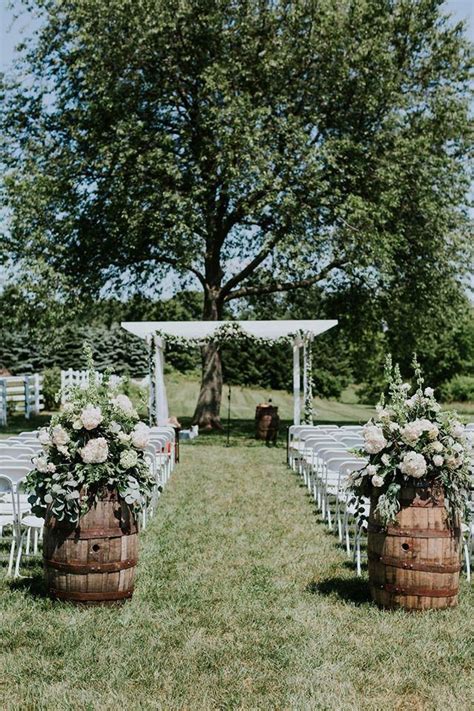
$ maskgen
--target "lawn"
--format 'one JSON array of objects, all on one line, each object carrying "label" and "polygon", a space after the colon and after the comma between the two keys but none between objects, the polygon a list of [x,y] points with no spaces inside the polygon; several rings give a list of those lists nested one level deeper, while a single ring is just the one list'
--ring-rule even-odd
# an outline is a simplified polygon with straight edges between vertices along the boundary
[{"label": "lawn", "polygon": [[32,562],[29,579],[1,583],[2,655],[4,691],[2,709],[164,709],[229,709],[426,710],[472,709],[473,594],[464,580],[459,609],[421,614],[381,612],[368,601],[366,577],[358,581],[345,556],[319,520],[298,480],[284,466],[284,447],[270,449],[242,437],[232,439],[234,446],[226,448],[223,437],[212,435],[182,447],[182,460],[163,496],[156,516],[141,538],[142,551],[135,597],[122,607],[110,609],[79,609],[50,601],[43,596],[39,564]]}]

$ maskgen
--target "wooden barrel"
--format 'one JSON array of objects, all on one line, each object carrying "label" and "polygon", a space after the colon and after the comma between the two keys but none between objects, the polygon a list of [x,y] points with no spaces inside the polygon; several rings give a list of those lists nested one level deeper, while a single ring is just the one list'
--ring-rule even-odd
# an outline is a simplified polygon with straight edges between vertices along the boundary
[{"label": "wooden barrel", "polygon": [[87,513],[80,517],[78,525],[73,526],[58,522],[54,516],[47,514],[44,532],[43,553],[46,581],[50,595],[54,598],[87,605],[116,603],[131,597],[133,592],[138,550],[138,533],[136,520],[128,505],[120,499],[115,491],[105,490],[99,501],[93,505]]},{"label": "wooden barrel", "polygon": [[255,421],[256,423],[256,439],[268,442],[275,442],[278,436],[279,422],[278,407],[264,404],[256,407]]},{"label": "wooden barrel", "polygon": [[395,522],[384,529],[374,513],[377,497],[372,498],[368,530],[368,557],[369,579],[372,598],[380,607],[413,610],[440,609],[457,606],[458,599],[460,560],[460,529],[449,527],[442,488],[426,482],[416,482],[400,490],[400,509]]}]

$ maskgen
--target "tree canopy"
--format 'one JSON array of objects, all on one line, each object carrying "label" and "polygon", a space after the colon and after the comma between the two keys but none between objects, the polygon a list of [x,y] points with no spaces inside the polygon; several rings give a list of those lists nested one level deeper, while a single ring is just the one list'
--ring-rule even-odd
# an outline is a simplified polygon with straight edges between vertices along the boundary
[{"label": "tree canopy", "polygon": [[[461,281],[467,254],[465,205],[468,180],[466,156],[469,144],[468,87],[471,53],[461,25],[454,25],[442,14],[440,0],[277,1],[273,0],[27,0],[26,7],[39,11],[43,21],[37,37],[23,52],[22,81],[7,87],[3,114],[5,178],[4,195],[12,219],[2,242],[14,259],[38,260],[67,280],[67,293],[99,293],[102,288],[157,288],[168,269],[203,288],[203,318],[221,318],[225,304],[236,299],[290,291],[318,283],[337,286],[362,279],[366,285],[396,292],[408,283],[415,294],[447,291]],[[198,419],[218,420],[221,363],[217,352],[206,352],[203,361],[203,389]]]}]

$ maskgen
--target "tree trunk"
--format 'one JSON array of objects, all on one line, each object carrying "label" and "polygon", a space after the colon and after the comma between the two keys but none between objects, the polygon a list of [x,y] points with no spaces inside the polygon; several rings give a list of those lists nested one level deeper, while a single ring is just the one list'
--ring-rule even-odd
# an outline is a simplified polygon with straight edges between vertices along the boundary
[{"label": "tree trunk", "polygon": [[[212,343],[201,347],[202,363],[202,373],[201,386],[197,404],[193,417],[193,424],[199,424],[200,430],[222,429],[220,418],[220,410],[222,397],[223,381],[221,353],[216,345]],[[222,308],[218,300],[206,300],[204,305],[203,320],[220,320]]]},{"label": "tree trunk", "polygon": [[200,428],[205,430],[218,429],[222,429],[220,418],[220,412],[223,382],[221,354],[217,346],[212,344],[202,347],[202,376],[201,387],[195,412],[193,418],[193,423],[198,424]]}]

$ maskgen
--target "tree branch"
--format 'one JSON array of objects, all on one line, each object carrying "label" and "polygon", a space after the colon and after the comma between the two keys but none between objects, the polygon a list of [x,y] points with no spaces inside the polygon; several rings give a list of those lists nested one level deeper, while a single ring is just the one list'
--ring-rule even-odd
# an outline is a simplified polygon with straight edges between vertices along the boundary
[{"label": "tree branch", "polygon": [[182,269],[188,271],[192,273],[197,277],[204,289],[206,289],[207,285],[204,275],[197,269],[193,267],[180,263],[178,259],[174,259],[170,257],[161,256],[159,257],[152,257],[151,259],[157,263],[161,263],[168,264],[178,269]]},{"label": "tree branch", "polygon": [[320,271],[317,275],[295,282],[275,282],[258,286],[243,287],[227,294],[224,298],[225,301],[243,297],[289,291],[310,286],[322,280],[334,269],[343,267],[347,262],[347,260],[334,260]]},{"label": "tree branch", "polygon": [[252,273],[269,255],[279,240],[281,236],[274,236],[267,244],[260,253],[255,256],[241,271],[229,279],[226,284],[222,288],[221,293],[223,297],[233,298],[230,295],[231,290]]}]

